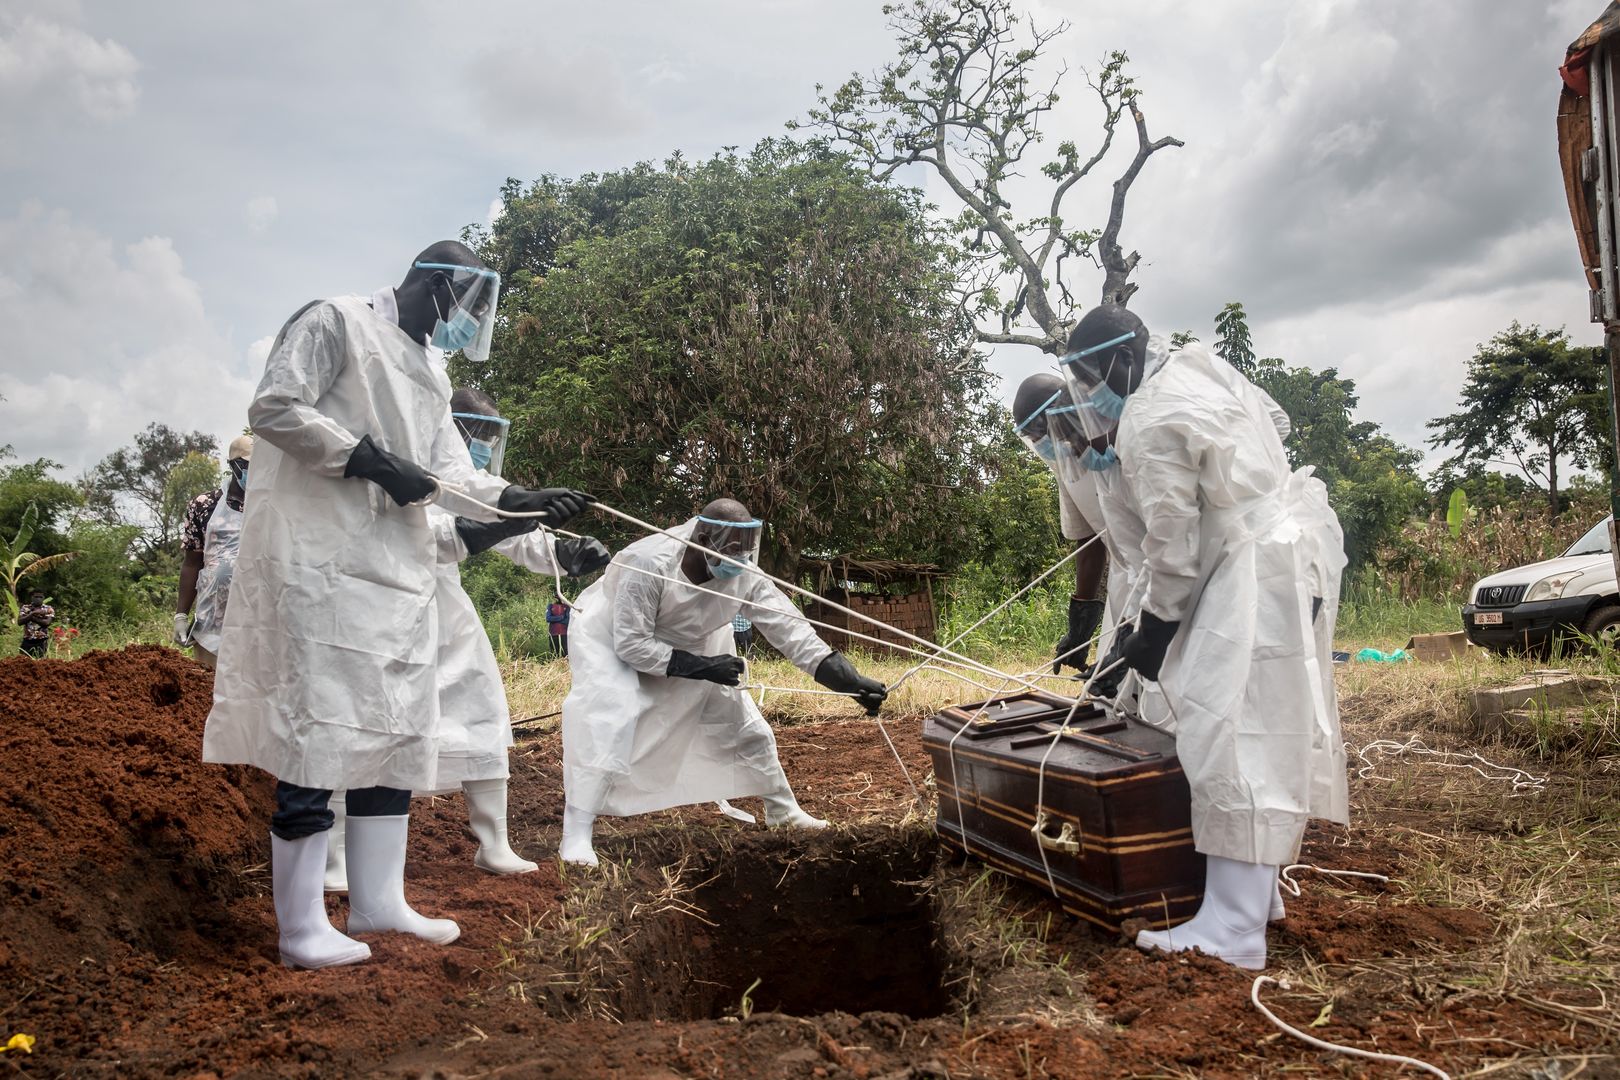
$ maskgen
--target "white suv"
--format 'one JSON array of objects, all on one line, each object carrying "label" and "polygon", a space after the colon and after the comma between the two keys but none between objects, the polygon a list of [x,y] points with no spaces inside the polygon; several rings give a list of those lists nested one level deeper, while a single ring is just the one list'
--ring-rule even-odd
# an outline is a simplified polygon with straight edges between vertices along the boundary
[{"label": "white suv", "polygon": [[1559,557],[1514,568],[1481,579],[1471,590],[1469,603],[1462,608],[1464,629],[1470,641],[1500,653],[1547,651],[1555,639],[1579,634],[1611,638],[1620,637],[1620,596],[1609,538],[1609,518],[1602,520]]}]

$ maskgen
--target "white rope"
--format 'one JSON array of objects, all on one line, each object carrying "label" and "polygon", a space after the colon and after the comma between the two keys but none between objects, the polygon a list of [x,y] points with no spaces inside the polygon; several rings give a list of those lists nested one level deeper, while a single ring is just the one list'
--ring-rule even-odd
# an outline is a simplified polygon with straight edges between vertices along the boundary
[{"label": "white rope", "polygon": [[[960,654],[864,613],[837,603],[769,573],[756,564],[735,558],[705,546],[598,501],[592,501],[591,507],[648,531],[668,537],[687,547],[712,556],[728,564],[756,572],[782,589],[799,594],[821,605],[854,617],[933,651],[929,653],[843,628],[806,619],[813,624],[891,649],[926,657],[931,661],[947,660],[966,668],[1021,684],[1027,689],[1040,690],[1037,685]],[[435,479],[436,489],[453,493],[470,503],[502,518],[538,518],[546,516],[546,511],[506,511],[478,500],[457,485]],[[690,582],[678,580],[677,584],[710,592]],[[727,594],[713,593],[731,600],[739,599]],[[638,570],[623,563],[616,564]]]},{"label": "white rope", "polygon": [[1336,877],[1346,877],[1376,881],[1382,883],[1388,883],[1390,879],[1385,875],[1375,873],[1328,869],[1311,864],[1296,863],[1283,867],[1279,874],[1279,884],[1288,890],[1291,895],[1298,898],[1301,894],[1301,886],[1291,877],[1294,871],[1303,870]]},{"label": "white rope", "polygon": [[[1013,678],[1006,673],[859,611],[837,603],[769,573],[759,566],[728,556],[600,502],[593,502],[593,508],[649,531],[671,538],[685,546],[716,557],[729,564],[755,571],[784,590],[801,595],[814,602],[856,618],[935,652],[923,653],[915,649],[901,649],[917,655],[927,655],[934,661],[945,659],[953,661],[959,666],[1004,679]],[[893,643],[836,627],[828,628],[891,648],[901,648]],[[1030,689],[1039,688],[1023,680],[1014,680],[1023,683]]]},{"label": "white rope", "polygon": [[559,601],[573,610],[577,615],[584,612],[565,596],[561,587],[561,582],[564,576],[555,549],[557,538],[555,530],[543,525],[538,530],[543,534],[548,534],[546,545],[553,571],[554,590]]},{"label": "white rope", "polygon": [[1002,688],[994,688],[986,684],[970,678],[955,671],[932,664],[923,664],[913,670],[930,670],[953,677],[993,694],[999,694],[1009,687],[1010,683],[1004,682]]},{"label": "white rope", "polygon": [[[683,579],[679,579],[627,563],[618,561],[616,556],[613,565],[626,570],[740,604],[747,607],[767,610],[782,614],[782,610],[764,602],[751,600],[714,590]],[[861,640],[881,645],[888,648],[918,656],[926,656],[921,650],[884,641],[875,637],[810,618],[800,611],[793,614],[812,626],[837,632]],[[941,672],[969,682],[974,681],[954,672],[940,667]],[[1011,679],[1004,674],[991,669],[990,673]]]},{"label": "white rope", "polygon": [[1260,999],[1259,992],[1263,984],[1275,984],[1285,991],[1292,990],[1291,983],[1285,979],[1279,980],[1269,976],[1261,975],[1256,977],[1251,987],[1251,1000],[1255,1007],[1273,1024],[1284,1032],[1314,1047],[1319,1049],[1369,1060],[1409,1066],[1423,1070],[1442,1080],[1451,1080],[1450,1075],[1436,1066],[1412,1057],[1365,1050],[1326,1041],[1308,1034],[1288,1024],[1275,1015]]},{"label": "white rope", "polygon": [[[616,555],[613,565],[626,570],[753,608],[761,608],[782,614],[781,610],[759,601],[754,601],[724,593],[684,580],[680,580],[618,560]],[[891,751],[916,801],[921,805],[924,801],[885,725],[880,717],[873,717],[884,739]],[[835,691],[774,687],[751,683],[745,689],[756,688],[760,690],[759,705],[763,707],[764,695],[767,691],[808,693],[854,698],[858,695]],[[794,613],[811,625],[832,629],[836,628],[809,618],[800,613]],[[744,658],[745,674],[751,669],[751,662]],[[860,637],[864,636],[852,631],[841,631]]]},{"label": "white rope", "polygon": [[1123,664],[1125,659],[1121,658],[1104,668],[1100,667],[1087,679],[1080,696],[1076,698],[1062,723],[1053,732],[1047,748],[1039,763],[1034,822],[1031,832],[1035,839],[1037,852],[1040,856],[1045,875],[1054,898],[1061,899],[1042,839],[1042,831],[1045,824],[1044,803],[1044,783],[1048,760],[1081,705],[1091,699],[1091,686],[1099,676]]},{"label": "white rope", "polygon": [[[994,692],[999,694],[1015,683],[1027,689],[1041,691],[1041,686],[1026,679],[1011,675],[955,652],[951,648],[956,642],[941,646],[863,613],[830,600],[770,574],[759,567],[712,549],[607,505],[596,500],[591,505],[596,509],[648,531],[673,539],[684,546],[711,555],[729,564],[760,573],[779,587],[804,596],[817,603],[862,620],[879,628],[888,630],[897,635],[934,651],[926,653],[913,648],[907,648],[844,628],[836,627],[810,619],[802,615],[810,624],[919,656],[923,656],[930,665],[942,659],[954,662],[959,666],[1004,679],[1002,690]],[[504,511],[474,499],[459,487],[449,484],[439,484],[442,488],[456,493],[500,517],[544,517],[544,512],[520,512]],[[878,727],[919,804],[923,801],[920,792],[911,778],[909,771],[880,717],[878,721]],[[707,589],[690,582],[681,581],[615,560],[616,565],[663,580],[735,601],[739,598]],[[954,750],[955,736],[950,743],[950,754],[954,784],[956,777]],[[1086,697],[1084,693],[1081,698],[1075,700],[1068,715],[1070,719]],[[1046,866],[1048,880],[1055,896],[1057,891],[1049,866]],[[1039,787],[1044,790],[1044,771],[1045,759],[1043,758]],[[1046,863],[1044,849],[1037,845],[1042,855],[1043,864]],[[1046,573],[1051,574],[1064,563],[1061,562]],[[960,788],[958,788],[958,809],[961,814]],[[1077,557],[1083,547],[1077,549],[1069,558]],[[1038,803],[1036,828],[1040,825]],[[756,608],[767,605],[752,603]],[[965,827],[962,840],[966,843]],[[739,601],[748,606],[750,601]],[[955,735],[960,736],[964,726]],[[763,702],[764,687],[760,695]],[[1088,680],[1086,691],[1091,686]]]},{"label": "white rope", "polygon": [[[985,688],[992,695],[980,704],[977,710],[963,721],[947,744],[947,753],[951,776],[951,780],[958,816],[958,824],[962,839],[964,851],[968,851],[968,836],[963,808],[962,790],[959,781],[955,753],[957,740],[987,712],[991,704],[1009,687],[1011,683],[1004,683],[1000,689]],[[1005,708],[1004,702],[997,702],[998,707]]]},{"label": "white rope", "polygon": [[1358,779],[1390,781],[1394,778],[1377,775],[1378,765],[1367,757],[1370,752],[1390,757],[1417,756],[1425,763],[1441,767],[1469,769],[1487,780],[1510,783],[1513,788],[1509,797],[1537,794],[1545,789],[1548,777],[1536,775],[1515,767],[1501,765],[1491,762],[1475,752],[1446,751],[1430,748],[1415,734],[1404,743],[1389,739],[1374,740],[1357,750],[1357,757],[1364,763],[1357,773]]},{"label": "white rope", "polygon": [[[1099,542],[1103,534],[1099,532],[1038,576],[1017,592],[945,644],[942,649],[950,649],[962,642],[972,632],[1006,609],[1064,566],[1073,561],[1092,544]],[[888,689],[892,692],[916,673],[928,665],[920,664],[902,674]],[[1058,659],[1065,659],[1070,654],[1066,653]]]}]

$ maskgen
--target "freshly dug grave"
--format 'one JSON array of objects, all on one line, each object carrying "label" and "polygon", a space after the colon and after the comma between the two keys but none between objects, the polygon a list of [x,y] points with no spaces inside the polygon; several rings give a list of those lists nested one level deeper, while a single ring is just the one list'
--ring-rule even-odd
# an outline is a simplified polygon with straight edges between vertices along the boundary
[{"label": "freshly dug grave", "polygon": [[[564,870],[554,859],[562,806],[558,736],[523,737],[515,754],[510,821],[516,848],[541,863],[538,873],[503,879],[476,872],[461,798],[426,800],[414,806],[407,892],[426,914],[455,916],[464,932],[449,948],[382,934],[364,966],[299,973],[279,967],[266,869],[268,777],[199,764],[211,676],[172,650],[142,647],[69,662],[0,661],[0,741],[9,767],[0,774],[0,1043],[14,1031],[38,1037],[34,1055],[0,1054],[0,1070],[41,1076],[254,1075],[757,1077],[821,1078],[1340,1075],[1358,1068],[1282,1037],[1248,1004],[1250,975],[1201,957],[1148,956],[1071,921],[1036,889],[939,856],[886,747],[866,720],[787,727],[778,733],[784,763],[806,808],[840,826],[817,836],[732,825],[704,806],[602,825],[600,871]],[[1323,867],[1390,872],[1392,885],[1301,877],[1304,892],[1272,935],[1274,973],[1293,975],[1296,989],[1266,991],[1274,1009],[1323,1038],[1419,1056],[1458,1072],[1515,1056],[1587,1055],[1586,1076],[1613,1075],[1602,1029],[1546,1010],[1586,1008],[1586,998],[1495,994],[1452,973],[1500,945],[1499,911],[1417,901],[1407,882],[1431,871],[1426,850],[1390,837],[1452,836],[1472,814],[1489,828],[1495,806],[1421,799],[1421,785],[1407,785],[1398,821],[1382,808],[1388,791],[1356,784],[1359,830],[1312,828],[1303,858]],[[925,794],[929,769],[915,717],[889,727]],[[346,905],[334,896],[327,907],[341,927]]]}]

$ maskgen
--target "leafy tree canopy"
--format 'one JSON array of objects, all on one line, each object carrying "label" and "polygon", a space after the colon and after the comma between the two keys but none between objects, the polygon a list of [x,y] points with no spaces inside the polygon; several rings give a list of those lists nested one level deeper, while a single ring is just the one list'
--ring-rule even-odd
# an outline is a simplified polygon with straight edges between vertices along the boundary
[{"label": "leafy tree canopy", "polygon": [[1606,471],[1614,464],[1607,428],[1606,372],[1601,350],[1572,346],[1564,329],[1549,331],[1515,322],[1478,348],[1470,363],[1457,412],[1430,421],[1430,446],[1455,448],[1456,453],[1444,464],[1459,472],[1494,464],[1514,468],[1546,496],[1550,523],[1555,521],[1560,507],[1560,464]]},{"label": "leafy tree canopy", "polygon": [[203,432],[180,433],[156,421],[135,436],[133,445],[116,450],[91,469],[81,481],[89,510],[104,523],[112,525],[136,525],[142,530],[140,536],[149,551],[170,550],[176,543],[185,505],[175,506],[169,491],[170,474],[192,454],[217,456],[217,439]]},{"label": "leafy tree canopy", "polygon": [[727,152],[697,163],[678,156],[611,174],[507,183],[493,233],[471,237],[503,276],[501,322],[490,362],[474,367],[459,359],[453,374],[492,393],[513,422],[507,459],[509,475],[579,486],[654,521],[679,520],[718,495],[739,498],[768,523],[766,561],[790,571],[801,552],[854,552],[950,563],[964,532],[960,503],[986,480],[980,449],[991,436],[989,378],[968,321],[953,301],[954,249],[929,218],[917,192],[876,181],[841,155],[784,141],[766,141],[747,154]]}]

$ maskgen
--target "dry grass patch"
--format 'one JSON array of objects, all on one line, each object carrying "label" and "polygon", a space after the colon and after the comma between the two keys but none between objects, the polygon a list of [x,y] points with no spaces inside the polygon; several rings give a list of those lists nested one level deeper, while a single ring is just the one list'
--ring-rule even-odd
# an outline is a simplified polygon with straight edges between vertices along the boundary
[{"label": "dry grass patch", "polygon": [[[1467,740],[1456,734],[1456,722],[1465,717],[1472,688],[1522,676],[1534,665],[1518,662],[1468,662],[1356,667],[1341,676],[1344,726],[1352,764],[1353,836],[1359,843],[1398,854],[1402,902],[1468,908],[1494,919],[1495,929],[1483,946],[1462,956],[1407,957],[1357,962],[1350,970],[1316,969],[1300,973],[1318,994],[1343,995],[1401,986],[1406,997],[1450,1011],[1481,1003],[1494,1007],[1519,1006],[1546,1018],[1549,1034],[1564,1032],[1568,1042],[1602,1057],[1620,1050],[1620,814],[1620,758],[1614,743],[1561,752],[1549,744]],[[1377,769],[1362,769],[1356,750],[1380,738],[1405,743],[1415,736],[1434,749],[1476,754],[1492,764],[1546,778],[1541,788],[1517,788],[1500,773],[1460,756],[1449,761],[1414,755],[1376,758]],[[1483,1073],[1499,1062],[1518,1066],[1550,1057],[1549,1048],[1482,1041]],[[1576,669],[1593,669],[1600,661],[1576,660]]]}]

